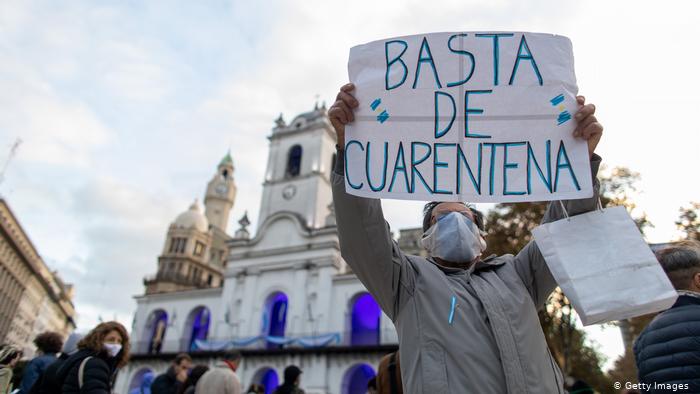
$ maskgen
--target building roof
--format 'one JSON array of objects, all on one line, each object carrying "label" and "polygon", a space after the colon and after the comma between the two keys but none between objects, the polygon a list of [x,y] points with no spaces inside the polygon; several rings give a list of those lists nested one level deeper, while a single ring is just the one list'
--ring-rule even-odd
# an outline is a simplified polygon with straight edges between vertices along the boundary
[{"label": "building roof", "polygon": [[219,164],[219,166],[224,166],[228,165],[233,166],[233,162],[230,150],[229,150],[226,155],[222,158]]},{"label": "building roof", "polygon": [[288,124],[286,124],[281,115],[275,120],[276,126],[274,130],[275,133],[286,133],[304,129],[308,125],[315,123],[321,119],[327,117],[327,109],[324,103],[319,107],[317,102],[313,110],[299,114]]},{"label": "building roof", "polygon": [[195,198],[195,200],[188,210],[178,215],[174,222],[175,227],[190,228],[194,228],[201,232],[207,232],[209,227],[208,221],[206,217],[203,213],[199,202]]},{"label": "building roof", "polygon": [[306,123],[310,123],[315,120],[324,116],[326,112],[324,108],[314,108],[316,109],[297,115],[291,123],[290,121],[290,125],[294,125],[298,122],[303,119]]}]

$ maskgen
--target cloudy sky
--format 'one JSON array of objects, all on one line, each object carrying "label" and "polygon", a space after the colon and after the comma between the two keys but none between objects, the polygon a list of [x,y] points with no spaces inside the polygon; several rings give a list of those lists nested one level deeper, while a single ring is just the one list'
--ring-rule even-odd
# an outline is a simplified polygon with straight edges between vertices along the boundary
[{"label": "cloudy sky", "polygon": [[[572,38],[580,92],[599,107],[598,117],[607,129],[598,150],[609,166],[626,166],[642,174],[638,204],[656,226],[646,236],[653,243],[677,238],[674,223],[680,206],[700,198],[696,159],[700,141],[700,127],[691,115],[698,112],[700,84],[695,71],[700,60],[695,39],[700,33],[694,2],[582,1],[369,1],[337,2],[317,0],[269,2],[181,1],[70,1],[0,1],[0,160],[4,161],[15,138],[23,141],[0,189],[47,263],[75,286],[80,329],[92,327],[99,317],[118,319],[129,325],[135,305],[131,297],[143,291],[142,277],[154,273],[168,224],[196,198],[200,197],[219,160],[230,146],[234,159],[239,192],[232,218],[237,219],[247,210],[255,226],[267,149],[267,135],[280,111],[288,119],[313,107],[316,97],[331,102],[338,87],[347,80],[347,57],[350,46],[386,37],[437,31],[508,30],[558,33]],[[419,224],[419,203],[385,202],[386,214],[395,229]],[[616,331],[595,329],[591,331],[604,352],[613,356],[621,349]]]}]

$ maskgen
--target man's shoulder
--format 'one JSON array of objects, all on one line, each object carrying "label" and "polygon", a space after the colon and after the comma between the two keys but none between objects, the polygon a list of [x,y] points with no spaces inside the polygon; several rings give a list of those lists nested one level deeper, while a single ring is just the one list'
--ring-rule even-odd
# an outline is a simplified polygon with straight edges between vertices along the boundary
[{"label": "man's shoulder", "polygon": [[156,377],[153,382],[152,384],[155,385],[159,385],[168,384],[172,380],[167,372],[164,372]]},{"label": "man's shoulder", "polygon": [[163,382],[167,382],[174,381],[176,380],[174,375],[168,372],[164,372],[155,379],[161,378],[160,379],[160,381]]},{"label": "man's shoulder", "polygon": [[224,367],[217,366],[209,370],[203,374],[200,380],[205,379],[219,377],[224,377],[228,379],[232,378],[240,382],[240,380],[237,374],[232,370],[226,366]]},{"label": "man's shoulder", "polygon": [[100,369],[109,370],[109,366],[107,362],[107,361],[100,357],[94,356],[87,359],[85,367],[87,369]]},{"label": "man's shoulder", "polygon": [[47,366],[52,363],[57,359],[55,355],[46,354],[40,356],[33,359],[30,363],[32,363],[43,366]]},{"label": "man's shoulder", "polygon": [[651,328],[662,328],[669,325],[673,325],[677,323],[688,323],[692,322],[697,324],[700,319],[700,304],[688,304],[684,305],[675,305],[671,308],[662,312],[653,319],[649,326]]},{"label": "man's shoulder", "polygon": [[227,366],[218,366],[220,367],[213,368],[212,371],[223,375],[235,377],[237,379],[239,378],[238,377],[237,373]]},{"label": "man's shoulder", "polygon": [[227,367],[226,368],[214,367],[203,374],[197,383],[196,386],[195,392],[209,392],[213,390],[218,390],[222,387],[240,386],[240,380],[238,376],[234,371]]},{"label": "man's shoulder", "polygon": [[[675,306],[658,314],[642,331],[639,336],[638,342],[643,343],[645,337],[648,337],[650,333],[659,332],[667,330],[672,330],[679,326],[690,328],[694,328],[693,332],[700,336],[700,305],[691,305]],[[690,330],[684,330],[684,332],[690,332]]]}]

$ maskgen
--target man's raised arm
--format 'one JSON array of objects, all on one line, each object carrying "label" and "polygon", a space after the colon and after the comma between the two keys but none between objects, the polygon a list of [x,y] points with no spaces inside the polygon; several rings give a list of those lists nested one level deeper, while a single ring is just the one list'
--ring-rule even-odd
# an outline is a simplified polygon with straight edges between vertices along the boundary
[{"label": "man's raised arm", "polygon": [[[597,176],[601,161],[601,157],[594,153],[596,147],[602,135],[603,128],[595,117],[595,107],[592,103],[583,106],[576,115],[578,125],[574,132],[574,136],[586,140],[588,144],[590,159],[593,189],[592,197],[585,199],[554,201],[550,202],[542,220],[542,224],[562,219],[566,216],[562,208],[562,202],[568,215],[572,216],[595,210],[598,203],[600,186]],[[557,285],[539,249],[533,239],[517,255],[515,261],[515,267],[538,308],[542,306]],[[581,96],[576,98],[581,105],[585,104],[585,99]]]},{"label": "man's raised arm", "polygon": [[336,131],[339,147],[335,166],[332,177],[333,200],[342,256],[388,316],[393,320],[406,300],[413,293],[414,273],[406,258],[392,238],[389,227],[384,218],[380,200],[357,197],[346,193],[344,172],[345,164],[345,157],[343,149],[345,124],[355,120],[351,110],[357,106],[357,101],[349,94],[353,86],[349,84],[342,87],[337,100],[329,110],[329,116]]}]

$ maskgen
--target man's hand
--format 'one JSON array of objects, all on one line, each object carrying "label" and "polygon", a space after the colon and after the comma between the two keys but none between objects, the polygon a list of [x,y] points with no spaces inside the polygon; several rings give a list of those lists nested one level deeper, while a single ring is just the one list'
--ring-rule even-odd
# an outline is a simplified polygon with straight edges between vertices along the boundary
[{"label": "man's hand", "polygon": [[345,125],[353,121],[354,121],[354,110],[359,104],[358,102],[351,93],[354,89],[354,84],[348,83],[341,87],[334,103],[330,108],[328,113],[331,123],[336,131],[337,143],[340,149],[344,149],[344,141]]},{"label": "man's hand", "polygon": [[603,131],[603,127],[597,120],[594,114],[596,109],[594,104],[585,104],[585,98],[582,96],[577,96],[577,102],[583,107],[576,113],[575,118],[577,122],[577,126],[573,133],[573,136],[579,138],[586,140],[588,144],[589,157],[592,157],[596,147],[601,139]]}]

